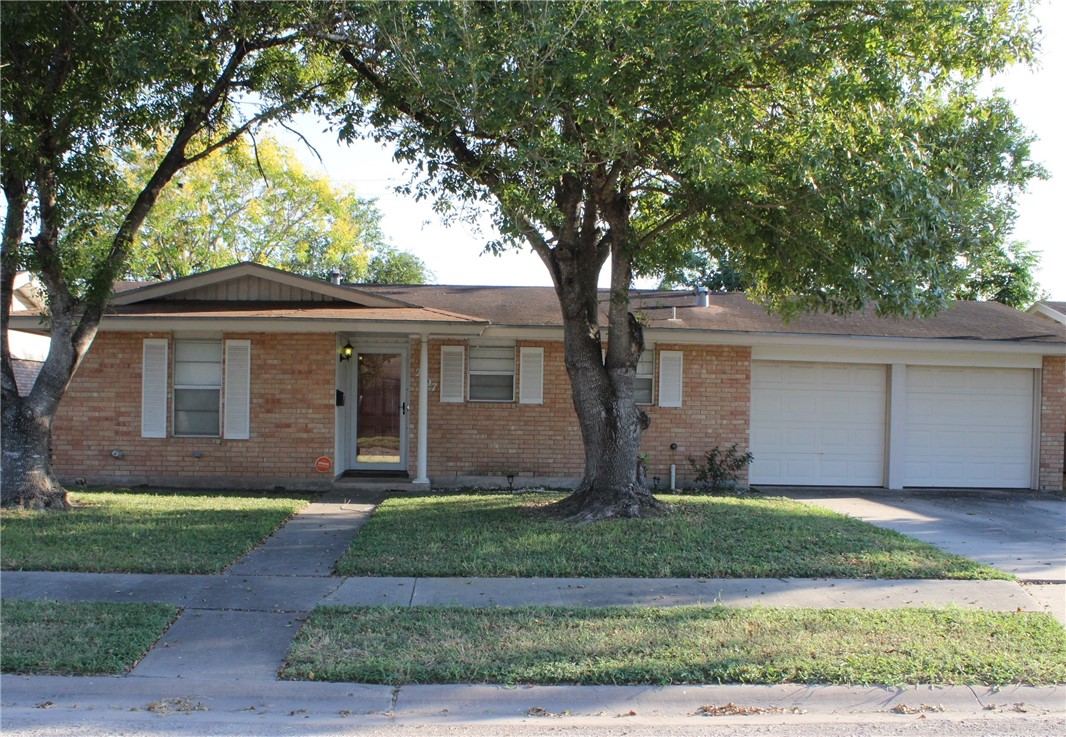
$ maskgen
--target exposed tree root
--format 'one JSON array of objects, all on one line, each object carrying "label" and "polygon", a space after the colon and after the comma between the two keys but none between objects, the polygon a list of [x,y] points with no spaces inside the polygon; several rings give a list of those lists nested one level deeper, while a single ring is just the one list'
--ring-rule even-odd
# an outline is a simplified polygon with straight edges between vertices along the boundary
[{"label": "exposed tree root", "polygon": [[583,485],[573,494],[548,507],[549,514],[559,519],[581,523],[618,518],[651,518],[661,516],[669,512],[669,507],[658,499],[645,487],[633,485],[621,488],[599,489]]},{"label": "exposed tree root", "polygon": [[2,498],[2,505],[6,507],[16,507],[24,509],[56,511],[68,511],[72,508],[67,491],[57,482],[40,474],[33,474],[18,488],[9,490],[5,489]]}]

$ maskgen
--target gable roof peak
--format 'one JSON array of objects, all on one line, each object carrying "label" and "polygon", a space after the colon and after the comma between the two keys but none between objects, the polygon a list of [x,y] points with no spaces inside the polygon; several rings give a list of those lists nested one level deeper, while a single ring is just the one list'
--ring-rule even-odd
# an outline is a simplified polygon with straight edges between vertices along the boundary
[{"label": "gable roof peak", "polygon": [[234,301],[257,301],[257,294],[276,292],[280,289],[289,294],[300,294],[300,301],[332,301],[370,307],[410,307],[415,305],[392,297],[373,293],[348,285],[341,285],[251,262],[235,264],[168,281],[149,284],[113,295],[110,304],[115,305],[127,305],[152,300],[218,299],[223,286],[243,280],[250,284],[275,285],[277,289],[260,289],[244,290],[252,296],[228,297]]}]

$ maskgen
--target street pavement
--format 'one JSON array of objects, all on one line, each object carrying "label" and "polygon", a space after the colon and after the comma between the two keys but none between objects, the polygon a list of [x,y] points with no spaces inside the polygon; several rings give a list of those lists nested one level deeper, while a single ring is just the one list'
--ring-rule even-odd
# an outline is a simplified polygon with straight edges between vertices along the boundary
[{"label": "street pavement", "polygon": [[[790,490],[786,494],[902,531],[948,548],[968,546],[969,556],[1008,569],[1022,565],[1040,582],[980,581],[757,579],[565,579],[330,577],[333,566],[381,498],[375,494],[360,497],[350,490],[323,495],[256,549],[218,576],[4,572],[0,577],[0,592],[5,599],[163,601],[183,608],[182,615],[130,674],[115,678],[0,676],[0,727],[5,735],[116,734],[420,734],[642,734],[700,733],[817,734],[1066,734],[1066,690],[1061,687],[1014,687],[1002,689],[906,687],[750,686],[591,687],[377,686],[277,681],[277,674],[292,640],[310,609],[319,604],[462,606],[644,606],[714,605],[877,608],[952,605],[1002,611],[1051,611],[1066,623],[1066,606],[1056,607],[1066,586],[1055,577],[1066,570],[1066,546],[1057,526],[1066,507],[1062,499],[1036,495],[1019,506],[1015,500],[979,497],[969,510],[951,497],[938,512],[938,499],[873,493]],[[1007,528],[1024,530],[1020,540],[1001,545],[999,538]],[[874,723],[883,731],[865,732]]]}]

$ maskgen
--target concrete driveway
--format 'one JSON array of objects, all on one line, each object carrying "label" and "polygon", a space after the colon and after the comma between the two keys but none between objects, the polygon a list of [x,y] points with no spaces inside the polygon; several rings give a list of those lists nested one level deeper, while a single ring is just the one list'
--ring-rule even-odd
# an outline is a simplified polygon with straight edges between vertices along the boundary
[{"label": "concrete driveway", "polygon": [[998,490],[918,490],[896,491],[865,489],[820,489],[789,487],[765,487],[761,491],[813,504],[860,519],[875,525],[895,530],[943,549],[990,565],[1017,576],[1031,595],[1061,621],[1066,623],[1066,498],[1045,493]]}]

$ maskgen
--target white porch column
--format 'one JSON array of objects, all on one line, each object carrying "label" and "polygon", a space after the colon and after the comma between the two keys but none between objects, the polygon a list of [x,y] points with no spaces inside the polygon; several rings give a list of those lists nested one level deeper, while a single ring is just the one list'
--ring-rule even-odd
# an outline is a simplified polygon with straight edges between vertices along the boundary
[{"label": "white porch column", "polygon": [[419,372],[417,434],[417,462],[416,477],[412,483],[429,485],[428,472],[428,406],[429,396],[428,385],[429,363],[428,359],[429,343],[428,335],[423,334],[421,338],[419,362]]},{"label": "white porch column", "polygon": [[905,471],[906,415],[906,364],[892,364],[889,368],[890,374],[888,415],[889,419],[886,467],[887,471],[886,488],[897,490],[903,488]]}]

